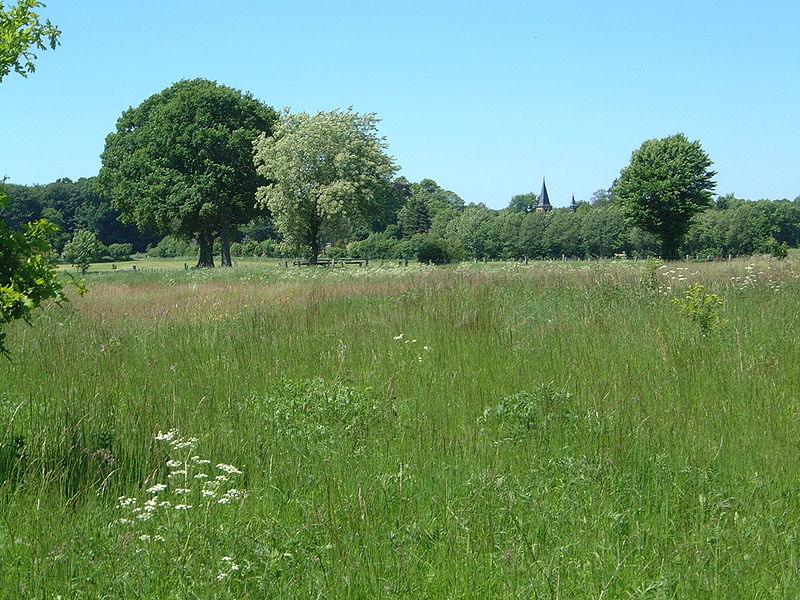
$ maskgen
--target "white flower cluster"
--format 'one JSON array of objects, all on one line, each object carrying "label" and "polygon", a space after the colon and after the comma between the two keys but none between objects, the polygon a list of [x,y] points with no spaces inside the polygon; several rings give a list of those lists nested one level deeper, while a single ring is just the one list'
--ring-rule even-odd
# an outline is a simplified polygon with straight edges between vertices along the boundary
[{"label": "white flower cluster", "polygon": [[170,456],[165,465],[170,469],[166,483],[158,482],[144,490],[150,496],[142,502],[136,497],[118,497],[117,508],[126,514],[114,522],[129,528],[139,527],[138,539],[144,542],[165,541],[161,533],[167,533],[172,526],[171,513],[192,511],[210,511],[213,506],[229,504],[246,498],[246,491],[235,487],[235,479],[244,473],[233,465],[222,463],[215,465],[222,473],[213,477],[202,471],[206,466],[212,464],[211,460],[192,454],[198,442],[198,438],[181,436],[177,429],[172,429],[165,433],[160,430],[154,439],[168,443]]},{"label": "white flower cluster", "polygon": [[223,570],[217,575],[217,580],[222,581],[228,578],[233,572],[239,571],[240,567],[235,561],[233,557],[229,556],[225,556],[220,559],[223,564]]}]

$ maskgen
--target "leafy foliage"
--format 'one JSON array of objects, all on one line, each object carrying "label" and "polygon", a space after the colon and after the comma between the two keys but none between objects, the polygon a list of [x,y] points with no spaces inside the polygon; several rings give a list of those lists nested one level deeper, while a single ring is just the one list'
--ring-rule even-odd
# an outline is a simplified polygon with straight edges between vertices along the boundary
[{"label": "leafy foliage", "polygon": [[[12,231],[0,220],[0,328],[14,319],[29,320],[31,312],[48,299],[61,302],[66,300],[63,290],[52,261],[52,249],[49,238],[58,229],[43,219],[27,225],[23,232]],[[0,353],[8,353],[4,343],[5,334],[0,330]],[[0,207],[8,200],[0,190]]]},{"label": "leafy foliage", "polygon": [[38,0],[19,0],[16,5],[6,10],[3,2],[0,2],[0,81],[13,70],[24,77],[36,70],[34,60],[38,57],[30,48],[35,48],[40,50],[55,49],[59,44],[60,30],[47,19],[43,24],[35,9],[46,5]]},{"label": "leafy foliage", "polygon": [[85,273],[91,263],[99,260],[106,251],[106,247],[99,241],[94,233],[84,230],[77,232],[71,241],[67,243],[62,254],[62,258],[81,271],[82,274]]},{"label": "leafy foliage", "polygon": [[723,305],[722,297],[714,293],[708,292],[704,286],[698,283],[689,287],[683,297],[675,297],[672,301],[684,315],[699,326],[701,331],[704,335],[719,327],[722,323],[719,312]]},{"label": "leafy foliage", "polygon": [[386,143],[377,134],[377,118],[372,114],[361,115],[351,111],[334,110],[313,115],[284,113],[272,138],[263,133],[254,144],[256,171],[270,183],[258,188],[257,199],[260,205],[269,209],[278,228],[288,241],[309,254],[311,260],[315,261],[326,236],[334,239],[353,226],[370,224],[373,215],[382,213],[381,204],[389,197],[386,191],[392,184],[391,179],[396,169],[391,158],[385,154]]},{"label": "leafy foliage", "polygon": [[235,228],[256,216],[253,199],[259,180],[252,162],[252,144],[257,135],[271,132],[276,116],[272,109],[249,95],[204,79],[181,81],[147,99],[139,107],[126,110],[117,122],[116,131],[107,137],[99,178],[100,184],[112,194],[114,205],[123,211],[124,218],[140,227],[189,239],[197,239],[200,246],[199,267],[213,267],[213,240],[218,237],[228,243]]},{"label": "leafy foliage", "polygon": [[632,154],[630,165],[622,170],[614,192],[630,222],[644,230],[659,236],[662,244],[662,256],[666,258],[677,258],[680,241],[687,232],[692,217],[711,205],[711,192],[716,184],[712,181],[716,172],[708,170],[712,163],[697,141],[691,142],[681,133],[666,138],[648,140]]}]

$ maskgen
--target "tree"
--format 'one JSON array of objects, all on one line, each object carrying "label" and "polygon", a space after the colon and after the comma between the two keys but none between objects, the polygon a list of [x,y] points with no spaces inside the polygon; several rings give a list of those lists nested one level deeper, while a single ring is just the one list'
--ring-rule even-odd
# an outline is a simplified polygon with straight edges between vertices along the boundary
[{"label": "tree", "polygon": [[511,199],[507,209],[524,213],[529,213],[534,212],[539,202],[539,196],[532,192],[515,195]]},{"label": "tree", "polygon": [[361,115],[352,111],[334,110],[313,115],[284,113],[272,137],[262,134],[254,144],[256,171],[270,183],[257,189],[257,202],[269,209],[278,228],[288,242],[308,253],[310,262],[315,263],[325,238],[333,239],[349,227],[369,224],[373,215],[383,213],[381,203],[387,200],[386,188],[392,185],[392,177],[397,168],[385,153],[386,143],[376,134],[378,119],[372,114]]},{"label": "tree", "polygon": [[250,95],[204,79],[181,81],[144,101],[140,106],[125,111],[116,124],[116,131],[107,136],[98,180],[102,188],[110,192],[114,206],[122,211],[122,218],[140,227],[190,240],[196,239],[200,249],[197,268],[214,267],[213,243],[218,236],[222,242],[222,265],[231,265],[230,242],[237,226],[248,222],[258,214],[253,198],[260,181],[252,161],[252,143],[259,134],[269,135],[277,117],[275,111]]},{"label": "tree", "polygon": [[38,57],[30,49],[34,48],[45,51],[48,47],[54,50],[59,44],[59,38],[62,32],[48,20],[42,23],[39,16],[33,9],[46,6],[37,0],[20,0],[15,6],[5,11],[4,3],[0,0],[0,81],[13,70],[24,77],[35,71],[34,60]]},{"label": "tree", "polygon": [[425,233],[430,229],[431,221],[428,209],[426,203],[420,198],[412,195],[407,199],[405,204],[398,213],[398,222],[402,229],[404,236],[408,237],[420,233]]},{"label": "tree", "polygon": [[[29,320],[31,312],[49,298],[59,302],[66,300],[60,281],[50,258],[52,250],[49,238],[56,228],[43,219],[26,225],[25,230],[20,232],[11,230],[0,220],[0,328],[15,319]],[[0,331],[0,353],[8,354],[4,343],[5,334]],[[0,207],[7,202],[7,197],[0,190]]]},{"label": "tree", "polygon": [[[13,231],[0,219],[0,328],[16,319],[29,320],[31,312],[48,299],[58,302],[66,299],[55,269],[50,258],[52,250],[49,237],[57,229],[45,220],[28,223],[22,231]],[[6,11],[0,0],[0,81],[12,70],[24,76],[35,70],[33,61],[37,56],[30,51],[31,46],[41,49],[57,47],[60,31],[47,20],[43,26],[38,15],[33,9],[45,5],[35,0],[22,0],[14,7]],[[0,188],[0,210],[9,202],[7,196]],[[0,330],[0,353],[8,354],[4,344],[5,334]]]},{"label": "tree", "polygon": [[63,259],[70,263],[84,274],[92,262],[96,262],[106,252],[106,247],[97,238],[94,233],[86,230],[79,230],[74,236],[72,240],[65,245],[62,255]]},{"label": "tree", "polygon": [[713,178],[716,173],[708,168],[713,164],[701,147],[699,141],[690,142],[682,133],[661,139],[654,139],[644,142],[640,148],[632,153],[630,165],[622,170],[614,192],[629,222],[657,236],[661,243],[662,258],[676,259],[681,241],[689,227],[693,216],[710,206],[712,201],[712,192],[716,185]]}]

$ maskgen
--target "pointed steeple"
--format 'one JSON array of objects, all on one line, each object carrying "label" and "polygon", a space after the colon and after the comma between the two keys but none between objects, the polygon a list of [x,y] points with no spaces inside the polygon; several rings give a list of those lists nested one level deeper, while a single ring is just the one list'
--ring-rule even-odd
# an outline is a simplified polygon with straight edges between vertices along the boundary
[{"label": "pointed steeple", "polygon": [[536,212],[548,212],[553,208],[550,202],[549,197],[546,186],[545,180],[543,177],[543,181],[542,190],[540,196],[539,203],[536,208]]},{"label": "pointed steeple", "polygon": [[574,194],[573,193],[570,207],[570,208],[572,212],[576,212],[578,206],[575,200]]}]

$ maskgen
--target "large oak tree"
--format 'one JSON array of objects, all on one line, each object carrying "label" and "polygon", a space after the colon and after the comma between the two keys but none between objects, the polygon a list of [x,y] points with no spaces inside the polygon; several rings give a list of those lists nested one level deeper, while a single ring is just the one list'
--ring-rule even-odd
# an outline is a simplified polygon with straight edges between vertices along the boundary
[{"label": "large oak tree", "polygon": [[200,248],[198,267],[214,267],[213,242],[219,236],[223,248],[222,265],[230,265],[230,240],[235,228],[256,216],[255,191],[261,181],[252,162],[253,141],[260,135],[270,135],[277,117],[275,111],[250,95],[205,79],[181,81],[147,99],[139,106],[125,111],[117,122],[116,131],[107,137],[98,182],[111,193],[115,207],[122,211],[124,219],[142,228],[197,241]]},{"label": "large oak tree", "polygon": [[709,207],[712,201],[712,192],[716,185],[712,178],[717,174],[709,169],[712,163],[698,141],[690,142],[683,133],[660,139],[652,139],[644,142],[640,148],[632,153],[630,165],[622,170],[614,189],[614,194],[629,221],[634,225],[657,236],[661,242],[662,258],[677,259],[680,244],[690,225],[693,216]]},{"label": "large oak tree", "polygon": [[351,111],[334,110],[310,115],[306,113],[293,114],[285,113],[273,136],[261,135],[254,145],[257,170],[269,183],[258,189],[257,198],[260,204],[269,209],[278,228],[287,241],[307,252],[311,263],[316,261],[326,234],[335,235],[355,225],[367,225],[375,215],[384,213],[382,205],[391,196],[386,192],[392,185],[392,177],[396,169],[391,158],[385,154],[385,142],[376,133],[377,118],[371,114],[362,115]]}]

